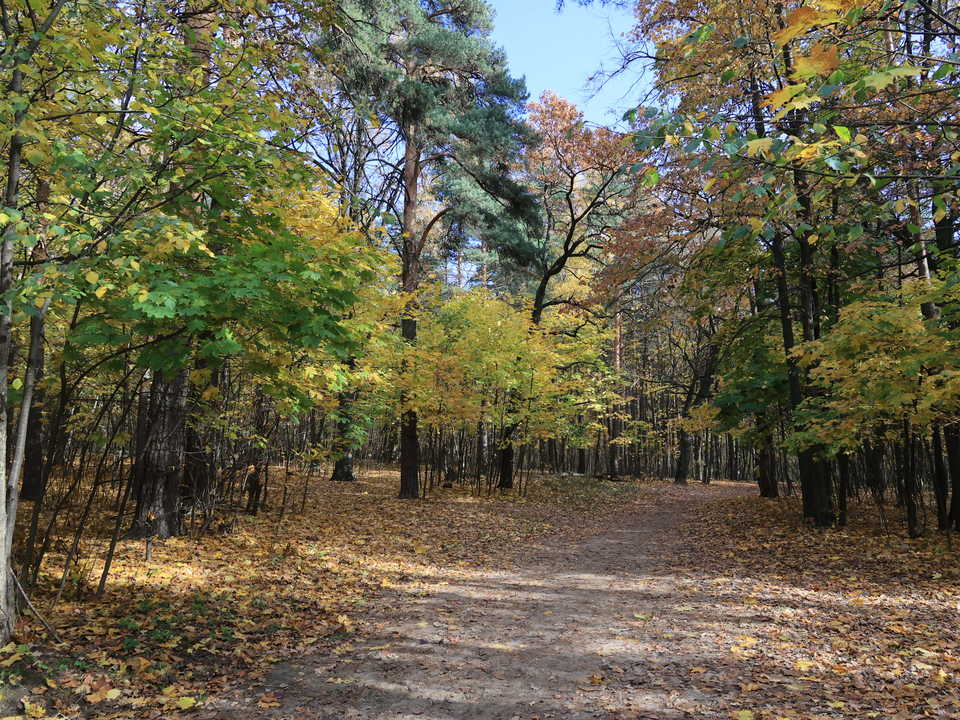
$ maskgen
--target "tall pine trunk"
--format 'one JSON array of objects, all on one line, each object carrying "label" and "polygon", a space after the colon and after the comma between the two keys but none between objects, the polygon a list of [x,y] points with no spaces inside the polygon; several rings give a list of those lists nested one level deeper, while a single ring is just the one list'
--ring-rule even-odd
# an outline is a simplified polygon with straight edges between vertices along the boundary
[{"label": "tall pine trunk", "polygon": [[[417,337],[417,321],[413,313],[414,296],[419,286],[419,249],[415,235],[416,229],[419,173],[420,169],[419,154],[414,137],[414,128],[407,128],[403,174],[404,191],[401,289],[407,296],[408,306],[401,321],[402,338],[412,351]],[[417,411],[408,405],[410,398],[405,389],[401,393],[400,462],[400,486],[399,499],[415,499],[419,497],[419,444]]]}]

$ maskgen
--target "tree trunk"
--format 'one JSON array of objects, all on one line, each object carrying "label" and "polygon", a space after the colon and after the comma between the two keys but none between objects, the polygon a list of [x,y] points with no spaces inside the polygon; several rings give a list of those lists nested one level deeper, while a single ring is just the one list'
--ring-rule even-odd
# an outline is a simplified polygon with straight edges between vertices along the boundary
[{"label": "tree trunk", "polygon": [[184,531],[180,516],[180,491],[183,478],[183,456],[185,444],[185,422],[188,390],[189,370],[185,368],[176,373],[169,381],[161,371],[154,374],[147,407],[141,406],[138,423],[149,436],[134,476],[136,504],[134,519],[126,538],[131,539],[155,537],[164,538],[182,535]]},{"label": "tree trunk", "polygon": [[687,485],[691,458],[691,438],[689,433],[681,426],[678,431],[678,446],[676,468],[674,480],[674,484],[681,485]]},{"label": "tree trunk", "polygon": [[[401,284],[409,305],[401,322],[402,339],[412,349],[417,337],[417,320],[412,314],[412,308],[419,285],[419,246],[415,237],[417,217],[418,187],[420,168],[419,152],[414,139],[414,129],[407,128],[403,172],[404,193]],[[401,392],[400,463],[400,484],[399,499],[419,499],[419,456],[418,417],[416,409],[406,406],[410,399],[405,390]]]},{"label": "tree trunk", "polygon": [[512,436],[517,429],[517,425],[512,423],[504,429],[503,436],[501,440],[502,447],[500,459],[500,475],[497,487],[499,489],[512,489],[514,486],[514,469],[515,449],[512,440]]},{"label": "tree trunk", "polygon": [[[11,439],[8,433],[9,356],[12,342],[13,314],[10,299],[14,284],[13,258],[18,235],[16,227],[19,218],[10,217],[5,223],[0,242],[0,301],[3,310],[0,314],[0,458],[7,459]],[[18,463],[14,462],[8,471],[6,461],[0,470],[2,477],[0,485],[5,488],[3,502],[0,502],[0,604],[0,641],[6,642],[14,631],[16,601],[11,562],[19,492]],[[8,127],[14,129],[9,141],[3,200],[8,215],[20,208],[21,161],[25,138],[19,134],[19,128],[27,113],[27,102],[22,108],[16,109]],[[41,41],[66,3],[61,0],[54,5],[44,22],[42,30],[34,33],[29,43],[18,55],[18,62],[12,66],[11,76],[6,88],[8,97],[19,97],[23,91],[24,67],[28,68]],[[24,384],[24,408],[29,408],[33,386],[29,373]],[[26,438],[15,437],[13,441],[15,446]],[[21,413],[22,419],[26,419],[30,413]],[[48,300],[43,309],[44,314],[49,306]],[[26,429],[26,422],[21,422],[24,433]]]},{"label": "tree trunk", "polygon": [[[418,418],[416,410],[404,408],[401,415],[400,442],[400,486],[399,499],[417,499],[419,495],[419,455]],[[416,320],[412,318],[403,318],[402,323],[403,338],[412,344],[416,337]],[[401,404],[407,399],[405,393],[401,393]]]},{"label": "tree trunk", "polygon": [[[787,364],[791,407],[795,412],[803,401],[801,386],[801,371],[791,352],[795,346],[792,314],[789,299],[786,275],[785,256],[782,237],[779,233],[774,233],[772,247],[777,275],[778,297],[785,358]],[[804,519],[817,527],[825,527],[832,524],[832,514],[823,474],[822,463],[816,460],[814,448],[798,451],[798,459]],[[807,289],[802,304],[806,306],[803,316],[805,330],[811,321],[808,315],[812,313],[812,300]]]},{"label": "tree trunk", "polygon": [[609,476],[616,478],[622,474],[621,459],[621,445],[617,442],[622,433],[622,416],[623,408],[621,402],[621,389],[619,385],[619,377],[622,367],[622,312],[618,304],[615,312],[614,325],[613,360],[613,367],[617,377],[616,395],[617,399],[614,404],[610,422],[609,469]]},{"label": "tree trunk", "polygon": [[775,450],[770,430],[766,426],[763,414],[757,414],[757,425],[761,433],[761,446],[758,452],[757,469],[757,479],[761,497],[768,498],[775,498],[779,496],[775,467]]},{"label": "tree trunk", "polygon": [[935,428],[933,433],[932,446],[935,497],[936,501],[938,518],[938,529],[946,530],[949,523],[948,515],[949,481],[947,468],[944,458],[944,450],[940,428]]},{"label": "tree trunk", "polygon": [[[216,498],[217,466],[211,447],[210,429],[201,429],[204,416],[213,411],[202,395],[208,389],[198,384],[189,388],[187,406],[187,421],[185,425],[183,496],[188,502],[192,513],[199,507],[205,517],[213,512]],[[193,368],[201,374],[210,372],[205,360],[198,357]],[[213,374],[210,373],[211,382],[207,387],[214,387]]]},{"label": "tree trunk", "polygon": [[[488,431],[486,422],[482,419],[478,422],[477,429],[477,441],[475,481],[478,495],[482,487],[482,477],[486,467],[486,461],[488,453]],[[486,402],[484,401],[482,408],[486,408]]]},{"label": "tree trunk", "polygon": [[944,429],[944,441],[951,482],[951,501],[948,520],[952,525],[952,529],[960,531],[960,433],[954,424],[949,424]]},{"label": "tree trunk", "polygon": [[922,534],[922,529],[920,525],[918,500],[919,490],[919,485],[917,481],[917,459],[916,444],[912,433],[905,420],[904,425],[902,457],[902,479],[903,499],[907,515],[908,531],[909,538],[919,538]]},{"label": "tree trunk", "polygon": [[848,523],[848,500],[850,492],[850,459],[847,454],[843,453],[837,456],[839,471],[840,481],[838,497],[838,525],[842,527],[846,527]]},{"label": "tree trunk", "polygon": [[[358,394],[354,391],[339,394],[339,410],[335,426],[334,451],[338,456],[335,461],[331,477],[331,481],[344,482],[352,482],[356,480],[354,469],[355,448],[352,440],[349,436],[349,431],[353,423],[351,412],[352,406]],[[355,364],[351,357],[350,365],[352,370]]]},{"label": "tree trunk", "polygon": [[37,360],[35,375],[35,388],[33,394],[26,431],[26,442],[22,480],[20,492],[21,499],[32,502],[42,501],[43,489],[43,480],[47,440],[47,424],[43,422],[43,410],[46,394],[40,382],[44,371],[44,355],[42,348],[45,343],[45,322],[40,321],[38,331],[38,338],[41,350]]}]

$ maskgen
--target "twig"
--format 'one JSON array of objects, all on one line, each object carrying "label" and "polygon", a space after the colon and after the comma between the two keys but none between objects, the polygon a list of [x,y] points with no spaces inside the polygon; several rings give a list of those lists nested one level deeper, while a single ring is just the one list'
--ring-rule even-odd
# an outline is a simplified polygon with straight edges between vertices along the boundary
[{"label": "twig", "polygon": [[57,642],[62,644],[64,642],[50,625],[39,612],[30,599],[22,587],[11,566],[9,570],[15,584],[21,595],[28,607]]}]

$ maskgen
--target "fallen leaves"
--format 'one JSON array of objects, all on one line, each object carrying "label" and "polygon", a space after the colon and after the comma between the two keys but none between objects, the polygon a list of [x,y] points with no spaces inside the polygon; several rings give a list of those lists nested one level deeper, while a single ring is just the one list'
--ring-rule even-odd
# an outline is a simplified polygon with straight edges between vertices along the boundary
[{"label": "fallen leaves", "polygon": [[[38,589],[35,601],[66,642],[60,649],[41,645],[43,630],[33,618],[24,618],[20,633],[35,641],[24,645],[10,644],[0,652],[0,669],[57,665],[57,684],[48,676],[39,688],[54,689],[66,699],[78,696],[98,713],[150,708],[168,718],[203,706],[203,698],[222,693],[232,680],[255,685],[270,664],[307,652],[326,638],[339,638],[345,654],[351,649],[342,639],[357,632],[356,612],[384,588],[416,576],[428,583],[437,566],[452,566],[463,572],[486,566],[509,567],[514,560],[507,552],[516,544],[548,528],[539,518],[522,515],[516,498],[504,501],[473,498],[468,493],[448,494],[448,502],[385,503],[395,492],[396,474],[382,473],[378,477],[336,486],[336,493],[316,483],[302,514],[286,513],[281,541],[275,541],[279,507],[254,516],[237,515],[226,534],[209,533],[192,542],[186,537],[154,542],[151,560],[144,560],[143,542],[120,542],[102,603],[62,602],[52,611],[46,606],[58,589],[55,581]],[[51,553],[44,575],[59,578],[58,555]],[[84,568],[95,578],[99,567],[96,560]]]},{"label": "fallen leaves", "polygon": [[[795,520],[801,516],[792,501],[714,500],[723,486],[676,489],[664,483],[595,483],[546,479],[532,485],[528,499],[478,499],[462,494],[416,504],[391,503],[396,478],[387,476],[318,492],[308,503],[308,512],[285,520],[283,542],[271,542],[276,516],[238,517],[233,534],[155,543],[152,561],[143,561],[142,544],[123,543],[104,603],[65,602],[50,616],[69,646],[56,650],[34,641],[0,648],[0,666],[8,670],[63,660],[56,675],[39,680],[22,706],[24,716],[175,717],[203,710],[207,699],[231,697],[266,710],[283,705],[283,691],[258,687],[271,664],[324,649],[337,661],[320,676],[330,690],[354,682],[344,669],[360,651],[384,663],[397,662],[389,642],[362,649],[367,628],[357,612],[383,588],[403,588],[411,605],[423,602],[417,594],[451,576],[470,578],[481,569],[505,572],[522,550],[561,536],[575,552],[559,571],[577,575],[576,544],[642,512],[653,518],[659,504],[685,505],[685,522],[645,541],[658,571],[628,582],[636,591],[598,635],[574,631],[601,670],[577,682],[578,690],[607,703],[617,687],[643,686],[667,692],[693,685],[703,697],[722,699],[724,716],[759,720],[835,718],[954,716],[960,713],[960,643],[955,630],[959,593],[957,570],[937,540],[886,539],[870,521],[842,531],[810,532]],[[457,643],[470,622],[442,615],[423,623],[431,643]],[[624,648],[641,648],[672,664],[639,669],[625,663]],[[494,635],[481,647],[519,658],[524,647],[506,633]],[[43,631],[27,618],[24,630],[38,639]],[[548,623],[555,611],[539,607],[532,613]]]},{"label": "fallen leaves", "polygon": [[942,537],[917,540],[885,537],[868,505],[852,516],[851,528],[812,532],[801,527],[796,501],[741,498],[698,505],[678,531],[685,550],[679,557],[663,559],[681,577],[695,576],[727,621],[736,620],[751,633],[736,636],[729,647],[736,669],[736,678],[706,676],[702,691],[723,694],[732,691],[744,702],[730,712],[730,718],[784,718],[955,717],[960,711],[959,643],[953,623],[957,613],[958,574],[944,549]]}]

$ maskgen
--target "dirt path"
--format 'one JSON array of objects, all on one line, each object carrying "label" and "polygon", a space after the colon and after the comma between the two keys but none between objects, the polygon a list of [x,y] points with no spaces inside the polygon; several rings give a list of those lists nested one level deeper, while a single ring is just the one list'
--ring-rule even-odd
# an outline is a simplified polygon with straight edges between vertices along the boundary
[{"label": "dirt path", "polygon": [[[518,550],[514,566],[507,570],[441,574],[409,580],[408,585],[392,589],[371,608],[365,630],[332,647],[327,654],[303,657],[300,661],[279,665],[267,676],[257,705],[241,700],[223,702],[216,717],[248,720],[274,718],[328,718],[466,720],[571,718],[656,719],[729,717],[729,699],[709,689],[709,679],[736,680],[736,668],[728,658],[731,637],[758,634],[756,608],[748,605],[718,609],[715,596],[682,571],[671,570],[671,559],[678,550],[671,533],[696,493],[670,492],[657,512],[616,519],[607,530],[576,543],[560,536],[551,546]],[[706,497],[740,494],[750,489],[727,487]]]}]

